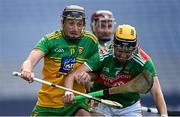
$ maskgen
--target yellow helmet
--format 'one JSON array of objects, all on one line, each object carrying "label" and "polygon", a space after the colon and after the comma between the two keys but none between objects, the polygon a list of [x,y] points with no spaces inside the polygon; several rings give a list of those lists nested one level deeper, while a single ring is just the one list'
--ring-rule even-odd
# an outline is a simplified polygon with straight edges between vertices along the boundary
[{"label": "yellow helmet", "polygon": [[136,31],[134,27],[130,25],[126,24],[122,24],[124,25],[118,25],[118,27],[116,28],[113,41],[115,45],[124,46],[131,47],[129,46],[134,47],[136,46],[137,38]]}]

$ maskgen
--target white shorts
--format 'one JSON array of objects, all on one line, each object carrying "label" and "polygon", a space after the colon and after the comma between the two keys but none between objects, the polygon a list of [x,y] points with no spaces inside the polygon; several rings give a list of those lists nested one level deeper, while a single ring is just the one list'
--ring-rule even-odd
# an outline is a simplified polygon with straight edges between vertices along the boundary
[{"label": "white shorts", "polygon": [[103,115],[108,117],[109,116],[131,116],[135,117],[133,116],[141,117],[142,115],[141,106],[140,101],[137,101],[136,103],[128,107],[120,109],[108,106],[104,104],[100,103],[99,103],[97,107],[94,107],[92,111],[98,113],[103,114]]}]

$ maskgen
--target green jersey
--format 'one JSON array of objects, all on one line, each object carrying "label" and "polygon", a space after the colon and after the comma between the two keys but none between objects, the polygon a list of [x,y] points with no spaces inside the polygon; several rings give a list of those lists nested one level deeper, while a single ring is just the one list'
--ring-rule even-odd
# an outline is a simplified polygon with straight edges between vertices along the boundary
[{"label": "green jersey", "polygon": [[[45,53],[44,62],[44,66],[42,72],[43,77],[45,81],[51,82],[55,84],[63,86],[64,84],[64,80],[67,74],[71,71],[75,69],[80,65],[84,63],[88,58],[98,51],[98,43],[97,39],[93,34],[89,32],[85,32],[80,39],[77,40],[72,42],[72,40],[65,39],[65,37],[63,33],[63,31],[55,31],[54,33],[48,34],[41,39],[37,44],[34,49],[39,49]],[[42,84],[42,86],[38,94],[38,99],[37,104],[38,106],[54,108],[60,108],[64,106],[63,100],[64,92],[64,91],[57,88],[52,87]],[[75,82],[73,89],[80,92],[84,93],[86,92],[85,87]]]},{"label": "green jersey", "polygon": [[[92,87],[91,91],[95,91],[117,86],[124,84],[131,80],[140,73],[144,70],[147,70],[151,72],[153,76],[156,76],[157,74],[153,63],[151,59],[143,50],[138,47],[126,64],[122,64],[118,63],[114,56],[113,52],[113,48],[111,44],[110,46],[100,49],[99,53],[94,54],[90,59],[86,62],[85,63],[90,70],[93,71],[98,71],[99,73],[98,81],[96,82],[94,82],[93,89]],[[140,98],[140,94],[138,93],[124,93],[122,94],[118,94],[101,97],[101,98],[106,99],[112,100],[116,101],[120,103],[125,107],[126,107],[133,104],[139,100]]]}]

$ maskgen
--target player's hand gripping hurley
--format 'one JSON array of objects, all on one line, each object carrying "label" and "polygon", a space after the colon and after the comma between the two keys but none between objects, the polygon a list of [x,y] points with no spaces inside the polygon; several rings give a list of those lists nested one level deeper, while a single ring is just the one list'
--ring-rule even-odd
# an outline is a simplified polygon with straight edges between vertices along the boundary
[{"label": "player's hand gripping hurley", "polygon": [[[67,88],[54,84],[50,82],[48,82],[44,80],[37,78],[33,77],[33,80],[37,82],[45,84],[53,87],[58,88],[63,90],[72,92],[78,94],[82,96],[96,101],[101,103],[105,103],[104,104],[116,107],[121,107],[123,106],[119,103],[114,101],[106,100],[98,98],[96,98],[90,95],[79,92],[71,89]],[[21,73],[17,72],[13,72],[13,75],[16,76],[21,77]]]}]

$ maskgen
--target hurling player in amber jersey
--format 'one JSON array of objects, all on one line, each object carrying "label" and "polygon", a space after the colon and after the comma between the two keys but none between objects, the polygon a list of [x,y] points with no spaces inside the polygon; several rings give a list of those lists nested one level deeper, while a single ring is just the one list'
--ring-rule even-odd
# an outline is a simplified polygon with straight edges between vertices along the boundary
[{"label": "hurling player in amber jersey", "polygon": [[[96,37],[92,33],[85,31],[86,19],[84,8],[80,6],[76,5],[70,5],[65,7],[62,13],[62,17],[61,21],[62,25],[62,29],[53,32],[44,36],[36,45],[25,61],[22,66],[21,72],[23,78],[31,83],[34,76],[34,68],[37,63],[44,57],[44,66],[42,70],[43,79],[49,82],[59,85],[64,86],[64,81],[66,78],[67,74],[75,69],[80,65],[84,63],[88,58],[98,51],[98,42]],[[38,93],[38,97],[36,105],[31,115],[44,116],[64,116],[77,115],[82,116],[84,115],[89,116],[88,108],[88,104],[84,101],[76,103],[70,104],[66,106],[63,101],[63,96],[71,94],[69,92],[65,92],[62,90],[43,84]],[[74,83],[73,89],[83,93],[87,92],[86,91],[85,87],[78,83]]]}]

